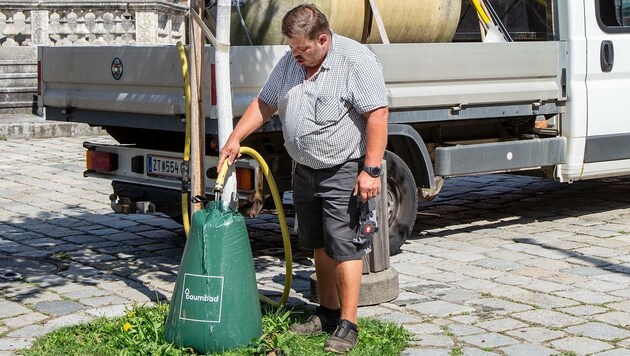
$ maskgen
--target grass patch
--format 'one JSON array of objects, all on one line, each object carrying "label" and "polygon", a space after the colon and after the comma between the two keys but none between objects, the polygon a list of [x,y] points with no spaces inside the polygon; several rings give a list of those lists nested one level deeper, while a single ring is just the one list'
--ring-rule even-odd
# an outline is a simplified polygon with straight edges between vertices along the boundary
[{"label": "grass patch", "polygon": [[[29,356],[34,355],[193,355],[193,350],[177,347],[163,340],[164,324],[168,311],[168,304],[159,304],[154,307],[136,306],[123,317],[115,319],[102,318],[86,324],[64,328],[37,339],[34,345],[29,349],[20,350],[20,354]],[[246,347],[222,353],[229,356],[252,355],[330,355],[322,350],[327,334],[309,337],[297,335],[287,332],[290,325],[297,321],[304,321],[313,311],[300,308],[277,310],[263,305],[263,335]],[[399,355],[407,345],[410,335],[402,326],[371,319],[361,318],[359,322],[360,334],[360,341],[356,348],[348,355]]]},{"label": "grass patch", "polygon": [[70,255],[66,252],[53,252],[55,253],[51,254],[51,257],[61,260],[68,261],[72,261],[73,259],[71,255]]}]

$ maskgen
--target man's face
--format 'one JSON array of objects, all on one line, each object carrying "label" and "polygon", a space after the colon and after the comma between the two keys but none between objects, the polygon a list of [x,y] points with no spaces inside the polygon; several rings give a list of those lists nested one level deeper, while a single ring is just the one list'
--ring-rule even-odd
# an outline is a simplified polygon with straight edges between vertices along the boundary
[{"label": "man's face", "polygon": [[329,44],[329,38],[327,34],[322,34],[316,40],[311,40],[305,37],[301,36],[287,39],[287,43],[289,46],[294,57],[300,65],[304,65],[306,67],[317,67],[323,62],[328,52]]}]

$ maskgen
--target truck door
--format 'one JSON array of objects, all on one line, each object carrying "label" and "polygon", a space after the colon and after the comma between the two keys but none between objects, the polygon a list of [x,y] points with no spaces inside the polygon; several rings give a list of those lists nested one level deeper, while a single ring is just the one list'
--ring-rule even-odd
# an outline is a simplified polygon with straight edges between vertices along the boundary
[{"label": "truck door", "polygon": [[[587,72],[586,81],[588,101],[588,123],[584,162],[586,163],[585,170],[595,176],[611,174],[613,170],[624,170],[630,168],[630,110],[628,106],[630,99],[630,0],[585,0],[587,51]],[[588,165],[597,162],[610,162],[607,164]]]}]

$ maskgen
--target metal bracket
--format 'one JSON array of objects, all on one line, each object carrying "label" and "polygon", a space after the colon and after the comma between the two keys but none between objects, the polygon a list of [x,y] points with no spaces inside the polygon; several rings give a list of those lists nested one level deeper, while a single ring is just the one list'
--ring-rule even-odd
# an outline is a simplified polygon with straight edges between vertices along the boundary
[{"label": "metal bracket", "polygon": [[458,115],[464,108],[465,104],[461,103],[460,104],[456,106],[453,106],[449,109],[451,109],[451,114],[454,115]]}]

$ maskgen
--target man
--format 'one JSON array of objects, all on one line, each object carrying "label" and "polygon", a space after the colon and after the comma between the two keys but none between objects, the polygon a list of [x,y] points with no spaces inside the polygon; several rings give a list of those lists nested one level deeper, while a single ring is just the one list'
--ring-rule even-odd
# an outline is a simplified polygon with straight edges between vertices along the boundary
[{"label": "man", "polygon": [[219,168],[226,158],[230,164],[237,158],[241,141],[260,127],[277,111],[281,120],[286,149],[294,161],[293,183],[294,205],[298,222],[298,240],[304,247],[314,249],[314,255],[320,305],[305,323],[292,325],[290,331],[310,335],[333,330],[323,350],[340,353],[350,351],[358,341],[357,312],[362,271],[362,257],[370,251],[369,241],[353,241],[357,236],[358,215],[357,198],[364,202],[380,194],[380,167],[387,141],[387,95],[380,63],[371,51],[357,42],[333,33],[325,16],[313,4],[303,4],[289,11],[282,20],[282,31],[291,50],[279,61],[256,99],[248,107],[220,152]]}]

